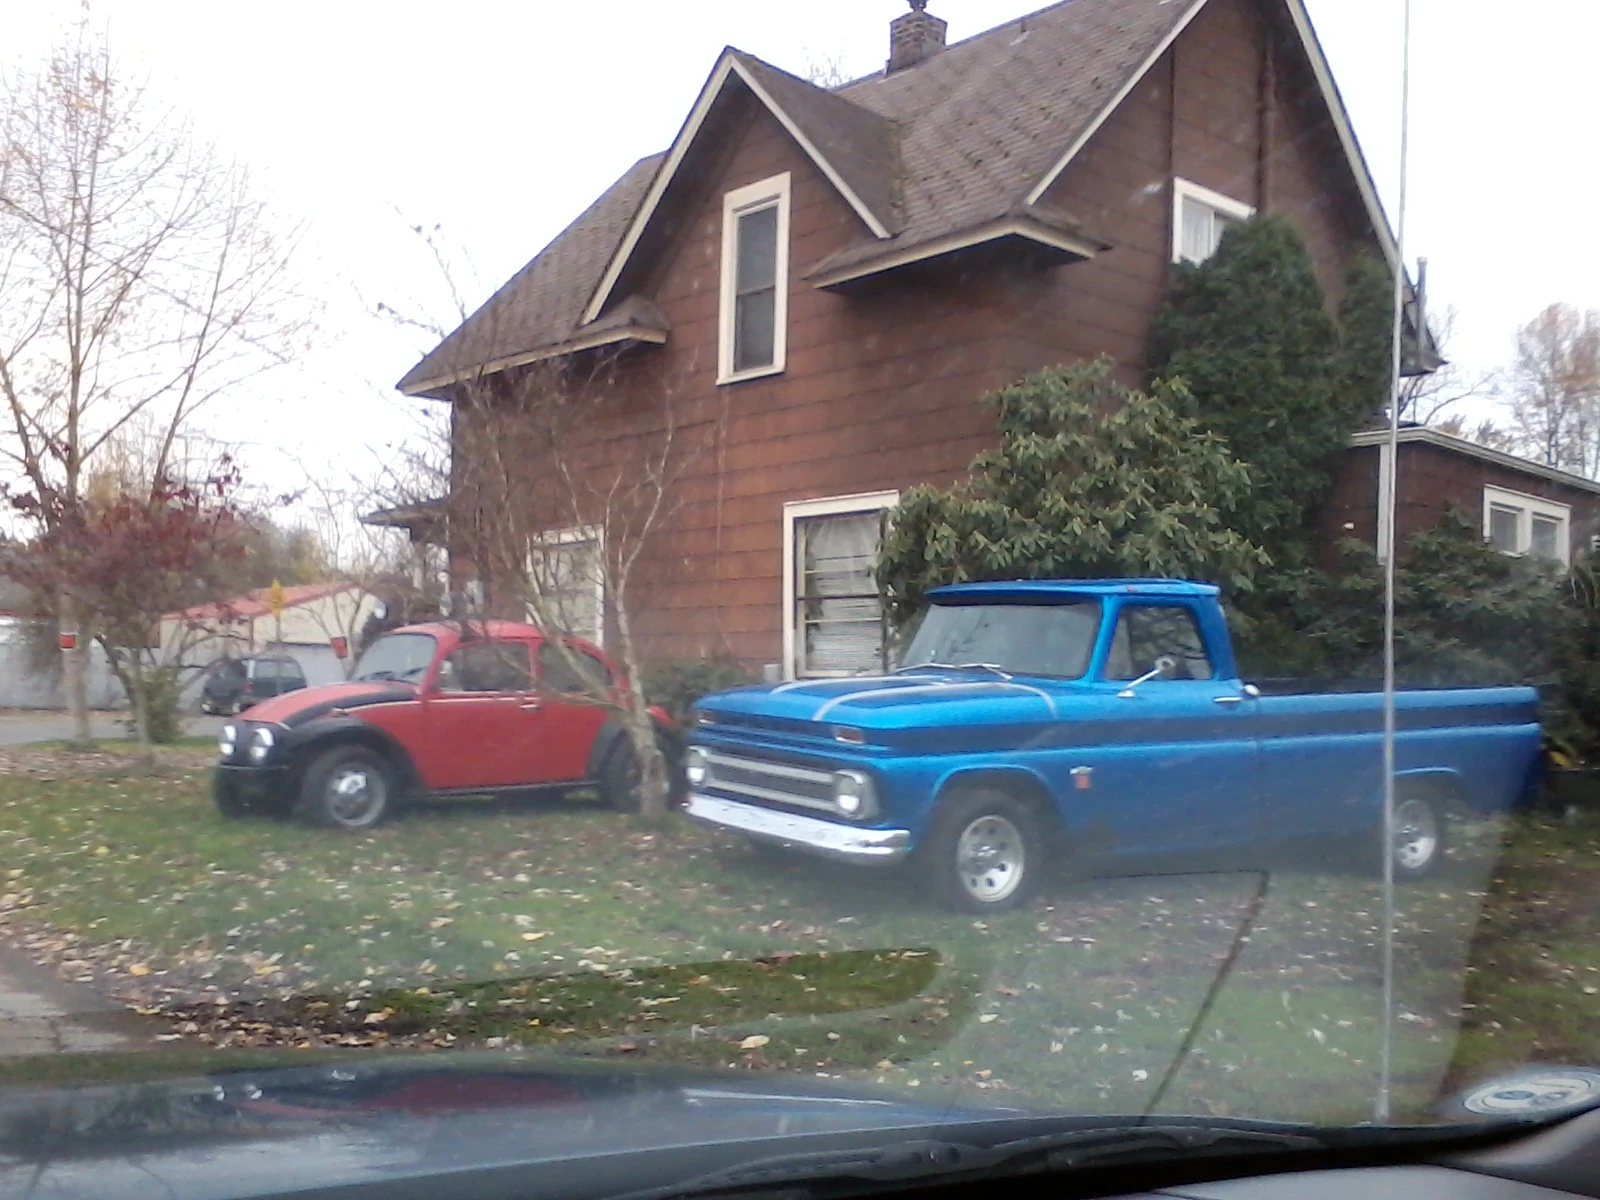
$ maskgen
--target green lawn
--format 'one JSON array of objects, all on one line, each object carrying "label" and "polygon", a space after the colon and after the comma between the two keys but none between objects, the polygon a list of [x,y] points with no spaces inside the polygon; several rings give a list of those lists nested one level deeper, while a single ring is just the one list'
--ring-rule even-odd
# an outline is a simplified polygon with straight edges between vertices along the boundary
[{"label": "green lawn", "polygon": [[[116,752],[87,759],[33,749],[0,757],[0,934],[154,1017],[176,1047],[551,1046],[637,1058],[839,1074],[975,1101],[1117,1111],[1160,1109],[1351,1122],[1368,1116],[1377,1057],[1380,897],[1374,882],[1347,871],[1290,865],[1259,876],[1192,872],[1053,884],[1030,910],[985,922],[937,911],[908,880],[803,860],[778,864],[679,821],[656,829],[584,803],[426,808],[367,835],[349,836],[271,821],[225,822],[208,804],[202,756],[168,751],[160,775],[141,774]],[[1499,1065],[1600,1056],[1600,912],[1593,912],[1600,828],[1520,823],[1504,847],[1493,829],[1474,830],[1442,878],[1401,891],[1396,1098],[1412,1113],[1452,1086]],[[10,1077],[45,1067],[12,1063]]]}]

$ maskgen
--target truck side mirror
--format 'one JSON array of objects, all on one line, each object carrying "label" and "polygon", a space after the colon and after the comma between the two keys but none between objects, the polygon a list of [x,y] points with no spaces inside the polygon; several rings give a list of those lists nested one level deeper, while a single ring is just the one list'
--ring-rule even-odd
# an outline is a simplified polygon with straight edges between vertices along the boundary
[{"label": "truck side mirror", "polygon": [[1154,679],[1170,680],[1176,676],[1178,664],[1176,659],[1168,654],[1156,658],[1151,671],[1131,682],[1118,694],[1118,698],[1130,699],[1135,697],[1137,688]]}]

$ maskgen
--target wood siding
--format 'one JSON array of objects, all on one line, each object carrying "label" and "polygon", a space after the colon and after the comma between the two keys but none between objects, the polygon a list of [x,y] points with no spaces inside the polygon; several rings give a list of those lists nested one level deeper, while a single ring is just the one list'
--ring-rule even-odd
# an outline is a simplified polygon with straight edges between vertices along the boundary
[{"label": "wood siding", "polygon": [[[1600,499],[1589,491],[1430,444],[1401,443],[1397,468],[1397,539],[1402,548],[1412,535],[1435,526],[1453,509],[1459,509],[1478,523],[1482,520],[1485,486],[1493,486],[1566,505],[1572,509],[1571,534],[1573,555],[1586,551],[1597,528]],[[1336,475],[1331,495],[1321,514],[1319,532],[1324,567],[1336,565],[1338,542],[1349,537],[1375,547],[1377,543],[1379,471],[1380,455],[1378,447],[1357,447],[1347,452]]]}]

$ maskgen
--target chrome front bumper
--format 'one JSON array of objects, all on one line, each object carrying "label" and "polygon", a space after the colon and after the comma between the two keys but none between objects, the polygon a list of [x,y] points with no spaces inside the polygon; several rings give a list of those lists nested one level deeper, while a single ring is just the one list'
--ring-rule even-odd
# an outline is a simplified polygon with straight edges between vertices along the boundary
[{"label": "chrome front bumper", "polygon": [[831,858],[858,863],[890,864],[902,859],[909,853],[910,831],[902,829],[865,829],[826,820],[779,811],[699,793],[690,793],[685,810],[688,816],[704,824],[772,844],[789,847]]}]

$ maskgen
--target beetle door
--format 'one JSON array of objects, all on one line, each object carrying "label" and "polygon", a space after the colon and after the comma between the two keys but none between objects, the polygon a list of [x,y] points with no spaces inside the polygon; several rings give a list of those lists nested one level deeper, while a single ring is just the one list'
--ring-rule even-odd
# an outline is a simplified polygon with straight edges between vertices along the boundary
[{"label": "beetle door", "polygon": [[520,640],[482,640],[459,646],[446,658],[424,703],[425,711],[417,744],[409,748],[427,786],[433,790],[512,787],[542,782],[529,771],[543,740],[544,712],[534,689],[530,645]]}]

